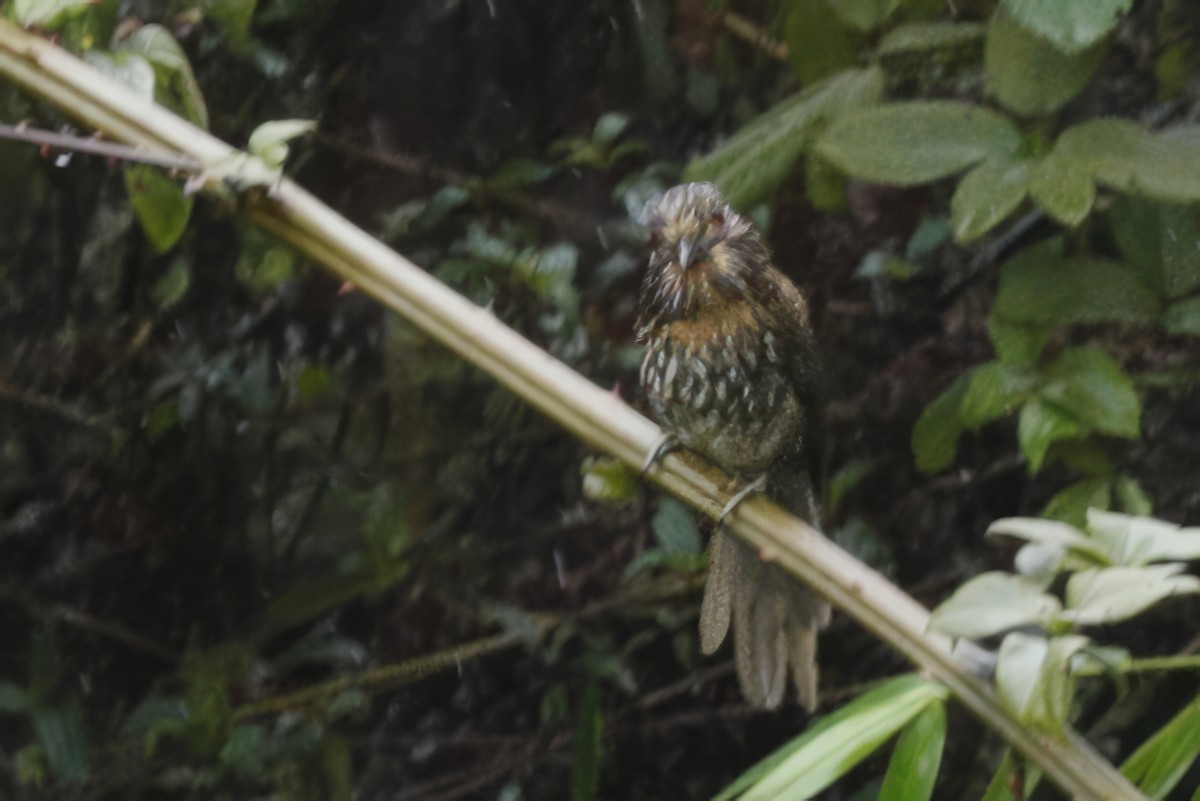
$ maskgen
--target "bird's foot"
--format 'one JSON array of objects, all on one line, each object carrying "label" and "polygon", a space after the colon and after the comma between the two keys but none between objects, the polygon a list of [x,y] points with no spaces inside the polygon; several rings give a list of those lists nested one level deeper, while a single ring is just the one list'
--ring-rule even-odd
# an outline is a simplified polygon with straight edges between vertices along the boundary
[{"label": "bird's foot", "polygon": [[717,522],[718,527],[722,526],[725,520],[747,496],[755,492],[761,492],[766,490],[767,486],[767,475],[763,474],[743,486],[730,500],[724,507]]},{"label": "bird's foot", "polygon": [[668,432],[663,432],[655,442],[640,471],[640,477],[644,480],[650,471],[661,464],[665,457],[671,453],[682,449],[683,445],[675,434]]}]

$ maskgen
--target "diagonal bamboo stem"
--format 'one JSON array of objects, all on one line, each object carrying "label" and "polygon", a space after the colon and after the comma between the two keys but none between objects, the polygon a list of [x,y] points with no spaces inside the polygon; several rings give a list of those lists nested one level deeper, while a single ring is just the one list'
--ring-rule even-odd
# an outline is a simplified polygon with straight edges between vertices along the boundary
[{"label": "diagonal bamboo stem", "polygon": [[[639,468],[661,434],[652,422],[555,359],[346,220],[289,180],[284,180],[268,194],[249,193],[243,196],[241,210],[251,221],[348,280],[493,377],[582,440]],[[807,583],[934,678],[944,683],[967,708],[1008,740],[1070,796],[1086,799],[1140,799],[1144,797],[1076,733],[1060,740],[1026,729],[1014,715],[999,705],[991,688],[952,659],[949,639],[928,631],[929,612],[887,580],[831,543],[823,535],[765,499],[755,496],[738,507],[727,523],[734,532]],[[212,164],[236,153],[228,145],[169,112],[138,97],[64,51],[6,22],[0,22],[0,75],[116,141]],[[718,473],[672,455],[649,476],[656,484],[714,518],[730,496]],[[229,189],[211,180],[208,189],[228,195]]]}]

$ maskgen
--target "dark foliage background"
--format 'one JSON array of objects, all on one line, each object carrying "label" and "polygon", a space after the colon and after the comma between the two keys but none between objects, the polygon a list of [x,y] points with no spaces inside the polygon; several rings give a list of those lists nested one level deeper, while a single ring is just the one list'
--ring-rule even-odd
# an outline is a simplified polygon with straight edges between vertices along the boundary
[{"label": "dark foliage background", "polygon": [[[0,155],[0,680],[27,690],[47,714],[0,716],[0,796],[16,798],[226,798],[501,799],[586,798],[597,770],[600,798],[707,798],[806,724],[798,708],[761,715],[741,703],[727,657],[700,659],[694,631],[700,581],[699,528],[688,512],[647,492],[616,504],[584,496],[585,449],[400,320],[203,200],[177,246],[159,254],[138,228],[119,165],[3,141]],[[319,119],[319,132],[297,143],[287,171],[316,194],[585,374],[634,403],[638,355],[630,331],[643,245],[632,218],[648,194],[676,182],[682,164],[797,88],[794,69],[731,34],[704,0],[263,2],[238,26],[235,2],[100,4],[114,23],[161,22],[186,48],[217,136],[241,144],[262,120]],[[827,478],[844,492],[827,505],[827,532],[931,606],[980,570],[1008,565],[1013,553],[980,538],[994,518],[1035,513],[1078,476],[1061,461],[1030,477],[1009,421],[964,436],[953,471],[929,476],[915,469],[910,442],[916,418],[957,376],[993,356],[986,323],[1004,257],[1058,230],[1043,218],[983,258],[947,238],[945,184],[898,190],[851,182],[842,211],[816,210],[800,168],[773,195],[768,224],[777,262],[810,296],[829,374]],[[1105,341],[1132,374],[1191,377],[1145,387],[1141,437],[1112,449],[1119,470],[1141,482],[1161,519],[1197,524],[1200,420],[1195,341],[1124,327],[1082,327],[1061,342]],[[1136,8],[1075,113],[1141,117],[1159,106],[1153,54],[1160,3]],[[823,693],[830,705],[906,665],[843,619],[822,640]],[[1134,687],[1139,723],[1123,729],[1096,712],[1113,699],[1103,687],[1082,700],[1083,723],[1099,725],[1115,754],[1125,754],[1189,699],[1196,682],[1187,673]],[[956,713],[938,798],[979,796],[1000,744]],[[1195,602],[1183,602],[1110,634],[1146,655],[1196,650]],[[58,115],[0,86],[2,118],[58,127]],[[827,793],[829,798],[873,798],[884,762],[876,759]],[[870,253],[902,259],[911,271],[865,270]],[[750,19],[771,20],[773,4],[746,1],[735,8]],[[959,19],[985,19],[993,3],[960,3]],[[441,665],[440,652],[477,642],[484,654],[467,651]],[[314,695],[276,708],[268,702],[314,686]],[[366,675],[358,685],[329,686],[331,679]],[[1196,97],[1194,75],[1177,110]],[[380,670],[404,664],[404,682]]]}]

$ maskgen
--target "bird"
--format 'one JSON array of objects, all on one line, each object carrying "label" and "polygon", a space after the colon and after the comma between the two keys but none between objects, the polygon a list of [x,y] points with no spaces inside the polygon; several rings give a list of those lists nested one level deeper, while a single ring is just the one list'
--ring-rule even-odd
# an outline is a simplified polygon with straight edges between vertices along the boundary
[{"label": "bird", "polygon": [[[816,528],[820,524],[814,477],[820,474],[822,369],[806,300],[798,288],[773,264],[771,253],[753,222],[730,206],[714,183],[696,182],[673,187],[647,202],[640,221],[650,230],[650,255],[637,304],[636,337],[645,348],[639,376],[641,396],[671,443],[701,455],[752,490],[759,489]],[[720,647],[732,625],[736,671],[743,696],[755,707],[774,710],[783,702],[789,672],[801,705],[811,712],[818,704],[817,632],[830,621],[829,604],[777,565],[762,560],[753,548],[725,531],[719,521],[709,542],[709,570],[700,611],[699,636],[702,653],[710,655]],[[740,492],[726,509],[731,510],[744,494]]]}]

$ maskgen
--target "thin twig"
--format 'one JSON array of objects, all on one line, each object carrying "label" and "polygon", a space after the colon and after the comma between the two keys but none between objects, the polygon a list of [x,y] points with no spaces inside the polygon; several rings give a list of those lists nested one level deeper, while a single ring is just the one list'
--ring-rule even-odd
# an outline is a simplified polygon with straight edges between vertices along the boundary
[{"label": "thin twig", "polygon": [[12,125],[0,123],[0,138],[51,147],[63,150],[105,157],[123,161],[140,163],[192,173],[201,172],[202,164],[189,156],[177,153],[148,151],[140,147],[100,139],[93,136],[82,136],[29,127],[23,123]]},{"label": "thin twig", "polygon": [[725,27],[735,36],[749,43],[777,60],[786,61],[788,57],[788,43],[777,40],[756,24],[748,19],[733,12],[725,12],[723,19]]}]

